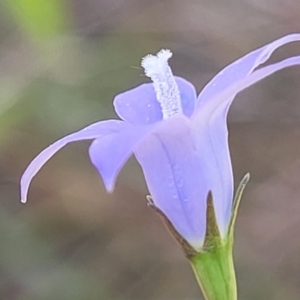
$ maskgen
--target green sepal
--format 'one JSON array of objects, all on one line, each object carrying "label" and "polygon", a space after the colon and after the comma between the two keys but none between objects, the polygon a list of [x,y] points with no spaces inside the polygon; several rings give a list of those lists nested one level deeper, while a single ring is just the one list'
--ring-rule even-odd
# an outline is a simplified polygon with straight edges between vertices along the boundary
[{"label": "green sepal", "polygon": [[240,183],[236,191],[235,196],[233,202],[233,207],[232,212],[231,219],[228,230],[227,238],[233,240],[234,236],[234,229],[238,211],[241,199],[245,188],[250,179],[250,175],[248,172],[243,178]]}]

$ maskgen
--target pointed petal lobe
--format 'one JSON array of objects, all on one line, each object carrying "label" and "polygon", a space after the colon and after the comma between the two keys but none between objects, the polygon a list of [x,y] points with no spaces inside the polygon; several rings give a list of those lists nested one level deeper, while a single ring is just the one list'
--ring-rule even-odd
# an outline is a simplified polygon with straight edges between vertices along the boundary
[{"label": "pointed petal lobe", "polygon": [[[262,68],[256,71],[244,78],[235,82],[234,84],[230,86],[225,90],[211,99],[212,102],[214,102],[216,107],[222,105],[226,106],[225,104],[231,103],[230,99],[230,95],[237,94],[242,91],[248,87],[269,76],[276,72],[285,68],[300,65],[300,56],[296,56],[284,60],[279,62]],[[202,111],[200,109],[197,113],[198,115],[202,115]],[[208,110],[203,110],[206,112]]]},{"label": "pointed petal lobe", "polygon": [[291,42],[298,41],[300,40],[300,34],[290,34],[279,39],[249,53],[237,60],[223,69],[206,85],[200,94],[197,101],[197,106],[204,102],[208,101],[211,102],[210,99],[227,88],[236,81],[243,78],[252,72],[256,68],[261,64],[267,61],[274,51],[281,46]]},{"label": "pointed petal lobe", "polygon": [[[236,94],[248,86],[269,75],[276,70],[297,63],[297,58],[283,62],[260,73],[252,72],[259,65],[265,62],[277,48],[287,43],[300,40],[300,34],[292,34],[271,43],[244,56],[224,69],[217,75],[207,85],[199,96],[197,102],[197,106],[191,120],[195,133],[197,143],[197,147],[200,151],[205,148],[210,162],[207,171],[214,180],[212,190],[213,198],[217,217],[220,227],[221,234],[225,235],[228,228],[230,218],[233,194],[233,175],[228,143],[228,131],[226,121],[229,108]],[[254,73],[258,74],[253,77]]]},{"label": "pointed petal lobe", "polygon": [[71,142],[82,140],[93,139],[116,132],[120,131],[123,127],[125,123],[121,121],[117,120],[109,120],[95,123],[65,137],[57,141],[45,149],[37,156],[33,160],[26,169],[21,179],[21,200],[24,204],[27,200],[27,195],[30,183],[31,183],[32,179],[47,161],[58,151],[67,144]]},{"label": "pointed petal lobe", "polygon": [[221,234],[226,235],[230,218],[233,190],[233,183],[232,168],[229,154],[226,119],[228,108],[231,103],[231,95],[235,95],[241,91],[277,71],[290,66],[300,65],[300,56],[287,59],[275,64],[259,69],[246,77],[238,81],[221,93],[211,99],[217,107],[213,110],[199,109],[192,119],[192,125],[196,133],[197,147],[199,151],[206,148],[211,154],[207,153],[205,154],[209,164],[206,171],[214,179],[212,189],[213,198],[217,217],[220,227]]}]

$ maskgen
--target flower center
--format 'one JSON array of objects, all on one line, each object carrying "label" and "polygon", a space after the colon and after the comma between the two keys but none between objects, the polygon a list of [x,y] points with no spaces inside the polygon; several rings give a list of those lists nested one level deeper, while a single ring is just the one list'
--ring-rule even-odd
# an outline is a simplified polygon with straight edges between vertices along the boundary
[{"label": "flower center", "polygon": [[174,77],[171,69],[168,63],[168,59],[172,57],[172,51],[165,49],[159,51],[156,55],[150,55],[145,56],[142,60],[141,65],[144,69],[145,75],[153,80],[153,85],[156,93],[156,97],[161,106],[163,115],[163,119],[169,118],[177,114],[182,113],[181,101],[180,96],[180,92]]}]

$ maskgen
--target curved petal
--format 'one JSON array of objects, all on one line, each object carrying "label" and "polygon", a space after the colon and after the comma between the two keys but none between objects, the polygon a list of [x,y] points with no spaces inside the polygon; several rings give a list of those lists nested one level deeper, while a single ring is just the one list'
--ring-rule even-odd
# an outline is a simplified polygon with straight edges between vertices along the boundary
[{"label": "curved petal", "polygon": [[202,103],[207,101],[211,102],[210,99],[227,88],[236,81],[243,78],[252,72],[256,68],[261,64],[267,61],[273,52],[279,47],[288,43],[300,40],[300,34],[290,34],[262,47],[251,52],[242,57],[226,67],[219,72],[204,88],[198,97],[196,107]]},{"label": "curved petal", "polygon": [[162,120],[162,113],[161,108],[159,103],[156,99],[156,95],[152,83],[145,83],[137,87],[119,94],[115,97],[114,102],[115,111],[121,119],[132,124],[149,124],[157,122]]},{"label": "curved petal", "polygon": [[155,205],[165,214],[179,233],[192,245],[197,249],[201,249],[204,239],[206,228],[206,201],[209,190],[208,187],[208,179],[202,164],[204,159],[201,161],[195,147],[189,121],[185,116],[175,116],[162,123],[160,127],[152,134],[142,142],[140,146],[135,150],[135,155],[143,170],[149,190]]},{"label": "curved petal", "polygon": [[104,121],[98,122],[88,126],[57,141],[45,149],[37,156],[33,160],[28,166],[22,176],[21,181],[21,200],[24,204],[27,200],[27,197],[29,186],[33,178],[46,162],[58,151],[68,143],[80,140],[94,139],[105,135],[120,131],[125,125],[124,121],[114,120]]},{"label": "curved petal", "polygon": [[89,148],[89,152],[90,158],[92,162],[100,174],[103,179],[106,188],[110,193],[114,188],[116,178],[120,170],[125,163],[132,154],[134,150],[143,139],[152,131],[154,126],[134,126],[130,124],[126,124],[126,125],[120,132],[116,132],[96,139]]},{"label": "curved petal", "polygon": [[[196,133],[195,134],[199,151],[204,148],[209,149],[210,157],[210,166],[207,170],[214,179],[213,196],[216,213],[221,233],[225,236],[230,219],[233,194],[233,175],[228,143],[228,131],[226,121],[229,108],[238,91],[235,83],[247,78],[256,67],[265,62],[277,48],[287,43],[300,40],[300,34],[291,34],[253,51],[229,65],[217,74],[206,86],[200,94],[197,100],[196,107],[192,120],[193,126]],[[206,129],[199,132],[200,127]]]},{"label": "curved petal", "polygon": [[[121,119],[132,124],[141,125],[145,125],[154,123],[162,120],[163,117],[160,105],[156,98],[156,95],[152,83],[146,83],[127,91],[120,94],[116,96],[114,100],[114,104],[115,110]],[[191,83],[184,79],[179,77],[175,77],[176,82],[180,91],[183,111],[186,116],[190,116],[194,109],[194,105],[196,98],[196,92],[194,87]]]},{"label": "curved petal", "polygon": [[196,115],[198,118],[200,114],[211,112],[216,110],[220,105],[231,104],[231,95],[235,95],[242,91],[248,87],[265,78],[282,69],[293,66],[300,65],[300,56],[296,56],[281,61],[277,63],[267,66],[253,72],[253,73],[242,79],[237,81],[225,90],[215,96],[211,100],[215,105],[206,109],[199,109]]},{"label": "curved petal", "polygon": [[[209,100],[215,105],[211,106],[204,106],[197,110],[191,119],[191,122],[194,129],[197,142],[197,147],[200,151],[205,148],[208,152],[206,154],[210,161],[206,171],[214,179],[213,184],[212,191],[217,218],[221,233],[226,234],[230,218],[233,189],[233,179],[228,144],[226,118],[228,109],[232,101],[232,95],[236,95],[241,91],[277,71],[290,66],[300,65],[300,56],[296,56],[262,68],[256,71],[232,85],[222,92]],[[209,151],[211,154],[209,157]]]}]

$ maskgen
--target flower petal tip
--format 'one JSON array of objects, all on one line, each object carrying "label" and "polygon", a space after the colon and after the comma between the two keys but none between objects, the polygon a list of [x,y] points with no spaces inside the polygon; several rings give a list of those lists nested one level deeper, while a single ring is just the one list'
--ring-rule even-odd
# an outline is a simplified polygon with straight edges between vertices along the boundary
[{"label": "flower petal tip", "polygon": [[116,181],[115,177],[111,179],[109,179],[109,180],[102,177],[103,179],[104,185],[107,193],[113,193],[113,192],[115,188],[115,179]]},{"label": "flower petal tip", "polygon": [[115,188],[114,184],[113,186],[112,186],[107,187],[106,185],[106,189],[107,193],[111,194],[111,192],[112,194]]}]

